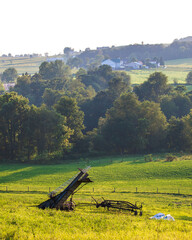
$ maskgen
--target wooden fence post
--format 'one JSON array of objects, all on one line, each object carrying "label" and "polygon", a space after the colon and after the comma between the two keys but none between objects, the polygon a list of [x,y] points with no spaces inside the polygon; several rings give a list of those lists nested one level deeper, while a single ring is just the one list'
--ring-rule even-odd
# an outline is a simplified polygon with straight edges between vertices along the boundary
[{"label": "wooden fence post", "polygon": [[6,185],[6,191],[8,191],[8,187]]},{"label": "wooden fence post", "polygon": [[157,194],[158,192],[158,187],[157,189]]},{"label": "wooden fence post", "polygon": [[50,191],[50,186],[49,188],[49,193]]},{"label": "wooden fence post", "polygon": [[29,185],[28,187],[28,193],[29,191]]},{"label": "wooden fence post", "polygon": [[136,188],[136,194],[137,192],[137,186]]}]

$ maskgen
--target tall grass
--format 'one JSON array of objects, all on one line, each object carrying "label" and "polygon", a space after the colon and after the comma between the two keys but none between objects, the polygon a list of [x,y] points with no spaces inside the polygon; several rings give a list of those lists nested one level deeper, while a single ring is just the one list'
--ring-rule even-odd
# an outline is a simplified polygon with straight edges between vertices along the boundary
[{"label": "tall grass", "polygon": [[[92,160],[82,159],[76,162],[66,164],[43,166],[15,165],[0,165],[0,239],[111,239],[191,239],[192,229],[192,208],[191,204],[192,198],[192,165],[191,156],[180,158],[173,162],[166,162],[163,155],[153,157],[154,161],[145,163],[144,156],[126,157],[113,157],[93,159]],[[86,186],[74,195],[74,200],[77,204],[75,212],[65,212],[47,209],[43,211],[35,207],[48,198],[47,194],[50,186],[52,190],[74,175],[77,171],[78,167],[82,168],[89,164],[93,167],[89,170],[90,178],[94,182]],[[121,211],[116,211],[82,205],[79,203],[92,203],[91,195],[96,199],[103,197],[106,199],[126,200],[132,202],[144,202],[143,212],[143,216],[133,216],[129,212]],[[175,217],[176,222],[149,220],[149,217],[159,212],[168,213]],[[9,186],[8,191],[5,190],[5,186]],[[30,185],[29,192],[26,188]],[[179,187],[180,189],[180,194],[177,193]]]}]

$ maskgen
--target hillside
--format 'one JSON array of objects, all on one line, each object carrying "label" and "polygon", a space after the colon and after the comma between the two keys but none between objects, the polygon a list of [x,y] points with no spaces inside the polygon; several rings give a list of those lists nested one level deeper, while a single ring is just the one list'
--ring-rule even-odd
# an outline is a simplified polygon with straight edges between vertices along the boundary
[{"label": "hillside", "polygon": [[[157,154],[154,158],[155,162],[151,162],[145,163],[144,156],[103,158],[90,160],[86,159],[82,159],[77,162],[58,165],[42,166],[16,165],[0,165],[0,203],[2,207],[0,210],[0,220],[1,224],[0,233],[0,239],[85,239],[105,239],[109,240],[126,239],[171,239],[178,240],[182,239],[189,240],[192,233],[191,215],[192,187],[191,177],[192,167],[192,156],[184,156],[179,158],[173,162],[166,162],[163,155],[159,156]],[[91,164],[90,177],[94,182],[85,186],[85,187],[76,193],[73,199],[77,205],[76,210],[72,212],[57,211],[53,209],[41,210],[35,207],[48,198],[47,194],[49,190],[53,190],[76,173],[78,167],[84,167]],[[98,200],[102,197],[106,199],[126,200],[135,203],[144,203],[143,212],[143,216],[134,216],[128,212],[109,210],[89,205],[82,205],[79,203],[93,203],[91,196]],[[176,222],[149,220],[149,217],[161,211],[166,214],[170,214],[175,218]]]},{"label": "hillside", "polygon": [[177,39],[174,41],[185,42],[192,42],[192,36],[187,36],[189,37],[179,38],[181,39]]},{"label": "hillside", "polygon": [[114,47],[116,46],[105,48],[99,48],[95,50],[88,50],[81,53],[78,57],[78,59],[79,57],[85,66],[87,64],[87,60],[88,58],[90,63],[93,59],[97,59],[101,58],[106,59],[111,58],[109,59],[119,58],[124,61],[131,61],[131,59],[139,59],[137,60],[143,61],[146,59],[162,58],[165,60],[170,60],[187,58],[191,58],[192,56],[192,42],[190,41],[174,41],[173,43],[169,44],[137,44],[124,46],[120,46]]}]

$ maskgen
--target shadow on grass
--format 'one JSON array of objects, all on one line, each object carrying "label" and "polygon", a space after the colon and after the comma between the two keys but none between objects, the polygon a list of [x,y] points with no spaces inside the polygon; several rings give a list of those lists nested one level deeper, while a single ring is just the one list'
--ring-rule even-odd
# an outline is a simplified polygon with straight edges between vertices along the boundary
[{"label": "shadow on grass", "polygon": [[180,220],[192,221],[192,217],[184,216],[179,217]]},{"label": "shadow on grass", "polygon": [[166,195],[179,196],[188,197],[192,197],[192,195],[188,194],[184,194],[174,193],[169,193],[157,192],[159,193],[155,192],[134,192],[126,191],[122,191],[118,193],[130,193],[139,194],[152,195],[150,194],[157,195]]},{"label": "shadow on grass", "polygon": [[[35,166],[25,165],[25,167],[24,167],[20,165],[19,168],[16,164],[15,166],[17,167],[8,167],[4,168],[1,172],[6,171],[10,171],[10,173],[8,173],[8,175],[0,177],[0,181],[1,185],[2,183],[4,184],[17,181],[21,181],[25,179],[29,179],[37,176],[46,175],[50,175],[58,173],[64,174],[62,173],[67,173],[69,172],[69,168],[65,168],[60,166],[61,165],[50,165],[45,167],[39,166]],[[74,169],[70,168],[71,172],[75,170],[75,166]]]}]

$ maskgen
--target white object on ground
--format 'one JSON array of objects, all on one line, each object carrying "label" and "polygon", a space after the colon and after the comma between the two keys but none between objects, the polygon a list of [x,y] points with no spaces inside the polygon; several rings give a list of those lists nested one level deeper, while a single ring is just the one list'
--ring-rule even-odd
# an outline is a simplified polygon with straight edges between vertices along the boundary
[{"label": "white object on ground", "polygon": [[158,219],[156,220],[162,219],[167,220],[171,220],[175,221],[175,220],[170,214],[166,215],[162,213],[159,213],[155,215],[149,218],[152,219]]}]

